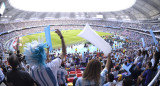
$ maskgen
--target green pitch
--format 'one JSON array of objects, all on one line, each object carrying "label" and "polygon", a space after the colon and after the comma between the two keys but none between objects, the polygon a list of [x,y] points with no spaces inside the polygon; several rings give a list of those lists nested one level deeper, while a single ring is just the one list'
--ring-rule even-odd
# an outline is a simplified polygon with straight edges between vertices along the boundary
[{"label": "green pitch", "polygon": [[[82,30],[64,30],[62,31],[61,31],[65,41],[66,45],[69,45],[82,42],[86,40],[82,38],[77,36]],[[44,38],[44,42],[46,42],[45,37],[45,33],[38,33],[36,34],[24,36],[20,39],[20,44],[21,42],[22,46],[20,46],[20,51],[24,52],[23,51],[23,47],[24,47],[26,43],[32,42],[34,40],[38,40],[38,38],[42,38],[43,37]],[[55,32],[51,31],[51,37],[52,43],[52,47],[55,48],[61,47],[61,41],[59,37]],[[113,34],[102,32],[97,32],[96,30],[96,34],[97,33],[101,36],[111,35]]]}]

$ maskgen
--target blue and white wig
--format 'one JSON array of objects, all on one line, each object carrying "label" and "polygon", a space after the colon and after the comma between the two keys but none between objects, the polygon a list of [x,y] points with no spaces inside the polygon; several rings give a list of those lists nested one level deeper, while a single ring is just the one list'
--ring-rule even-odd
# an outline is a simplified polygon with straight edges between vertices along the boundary
[{"label": "blue and white wig", "polygon": [[25,58],[28,64],[30,64],[32,67],[33,65],[36,66],[40,67],[45,66],[46,56],[46,54],[44,48],[47,48],[47,44],[45,43],[40,43],[36,41],[32,41],[31,43],[27,43],[25,47],[24,48],[24,52]]}]

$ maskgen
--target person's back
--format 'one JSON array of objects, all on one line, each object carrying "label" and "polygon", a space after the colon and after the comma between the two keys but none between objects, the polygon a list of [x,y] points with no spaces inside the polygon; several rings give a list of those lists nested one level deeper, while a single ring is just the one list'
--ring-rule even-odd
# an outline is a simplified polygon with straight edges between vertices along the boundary
[{"label": "person's back", "polygon": [[0,86],[3,81],[6,85],[5,75],[3,73],[2,69],[0,67]]},{"label": "person's back", "polygon": [[138,50],[138,55],[135,60],[134,63],[136,63],[140,61],[141,57],[141,50]]},{"label": "person's back", "polygon": [[19,61],[17,57],[16,58],[16,54],[15,56],[14,54],[9,57],[9,62],[12,67],[12,70],[8,72],[7,73],[7,84],[10,86],[33,86],[35,82],[34,81],[28,73],[24,71],[18,69],[17,66],[19,65]]},{"label": "person's back", "polygon": [[[26,47],[24,48],[25,50],[24,49],[24,54],[26,58],[25,58],[28,63],[32,66],[31,69],[31,74],[34,79],[41,85],[39,86],[58,86],[57,76],[57,72],[59,68],[61,65],[62,60],[60,59],[63,59],[66,54],[66,48],[63,37],[60,31],[58,30],[56,30],[56,32],[59,36],[61,40],[62,46],[62,53],[60,57],[61,58],[55,58],[55,59],[51,61],[49,58],[49,48],[46,43],[39,43],[36,41],[31,42],[33,43],[28,43]],[[43,48],[47,48],[47,56],[45,50],[45,49]],[[46,63],[47,61],[47,65]]]},{"label": "person's back", "polygon": [[106,76],[105,75],[107,74],[109,67],[111,59],[110,54],[107,56],[109,56],[105,67],[101,72],[101,65],[99,61],[95,59],[90,60],[89,63],[88,63],[86,68],[84,72],[83,73],[82,77],[78,78],[76,82],[75,86],[102,86],[104,83]]},{"label": "person's back", "polygon": [[144,72],[143,77],[145,77],[145,80],[144,85],[147,86],[150,82],[152,79],[152,69],[148,69]]},{"label": "person's back", "polygon": [[[31,72],[31,76],[42,86],[57,86],[58,85],[57,80],[57,75],[58,65],[57,67],[53,65],[52,66],[56,68],[52,68],[49,66],[44,67],[40,68],[36,67],[32,67]],[[52,70],[53,69],[55,70]]]},{"label": "person's back", "polygon": [[151,66],[152,68],[152,63],[150,62],[148,62],[146,66],[146,70],[144,72],[142,76],[143,76],[145,81],[144,80],[144,85],[147,86],[150,82],[152,79],[152,73],[153,75],[152,71]]},{"label": "person's back", "polygon": [[59,69],[57,73],[57,78],[59,85],[60,86],[65,86],[66,82],[66,79],[68,74],[66,70],[64,70],[66,69],[62,67],[60,68]]},{"label": "person's back", "polygon": [[[44,64],[42,66],[42,62],[41,65],[38,65],[38,63],[36,63],[37,65],[32,66],[31,69],[31,75],[34,79],[35,80],[42,86],[58,86],[57,76],[57,72],[59,68],[61,65],[62,60],[59,58],[57,58],[53,60],[52,61],[47,63],[46,65],[44,61],[43,60]],[[40,58],[39,56],[38,58]]]},{"label": "person's back", "polygon": [[76,63],[75,61],[76,65],[78,65],[80,64],[80,59],[78,58],[76,58]]},{"label": "person's back", "polygon": [[71,65],[72,64],[68,61],[66,64],[67,65],[65,66],[69,68]]},{"label": "person's back", "polygon": [[27,72],[21,70],[15,69],[12,70],[8,72],[7,73],[7,82],[13,84],[13,86],[33,86],[34,81]]},{"label": "person's back", "polygon": [[115,69],[116,70],[111,73],[114,75],[114,79],[115,77],[116,79],[119,72],[120,69],[118,65]]},{"label": "person's back", "polygon": [[123,81],[122,84],[122,86],[132,86],[133,82],[131,77],[127,76],[126,76]]},{"label": "person's back", "polygon": [[82,53],[82,63],[85,64],[86,60],[85,53],[86,52]]},{"label": "person's back", "polygon": [[102,86],[115,86],[116,84],[116,82],[114,80],[114,75],[110,73],[106,75],[106,79],[107,83],[106,83]]},{"label": "person's back", "polygon": [[152,63],[151,62],[147,62],[146,68],[142,74],[142,75],[139,76],[137,80],[137,85],[141,84],[142,81],[143,86],[148,86],[148,85],[152,79],[153,72],[152,67]]},{"label": "person's back", "polygon": [[[142,65],[140,61],[137,65],[133,64],[129,70],[131,73],[131,75],[133,79],[137,79],[140,74],[142,73],[141,67]],[[136,65],[136,69],[135,67]]]},{"label": "person's back", "polygon": [[[94,80],[90,81],[89,80],[85,80],[81,77],[77,79],[76,84],[75,86],[97,86]],[[98,86],[99,86],[99,85],[98,84]]]}]

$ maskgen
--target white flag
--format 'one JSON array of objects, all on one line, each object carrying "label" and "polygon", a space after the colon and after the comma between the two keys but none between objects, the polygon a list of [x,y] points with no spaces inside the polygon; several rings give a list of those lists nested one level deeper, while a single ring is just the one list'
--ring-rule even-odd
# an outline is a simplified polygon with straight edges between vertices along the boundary
[{"label": "white flag", "polygon": [[124,68],[128,73],[129,76],[131,74],[129,70],[130,69],[132,65],[131,64],[128,66],[127,67],[124,63],[122,66],[123,70]]},{"label": "white flag", "polygon": [[83,38],[87,40],[97,47],[98,48],[104,52],[104,56],[106,56],[110,53],[112,49],[110,45],[108,44],[110,43],[108,43],[102,38],[93,30],[92,29],[87,23],[83,30],[82,33],[81,31],[79,35],[78,33],[78,36]]}]

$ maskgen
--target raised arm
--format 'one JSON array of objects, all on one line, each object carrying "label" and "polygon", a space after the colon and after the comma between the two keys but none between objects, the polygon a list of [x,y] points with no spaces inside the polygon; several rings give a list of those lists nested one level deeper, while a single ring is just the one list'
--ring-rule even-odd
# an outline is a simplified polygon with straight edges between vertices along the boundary
[{"label": "raised arm", "polygon": [[57,28],[55,32],[58,34],[59,38],[60,36],[62,46],[62,50],[61,59],[63,59],[65,57],[66,53],[66,48],[65,44],[64,39],[61,33]]},{"label": "raised arm", "polygon": [[49,48],[47,48],[47,62],[50,62],[51,60],[49,56]]},{"label": "raised arm", "polygon": [[111,61],[111,54],[109,52],[107,62],[105,67],[106,67],[107,70],[109,70]]}]

